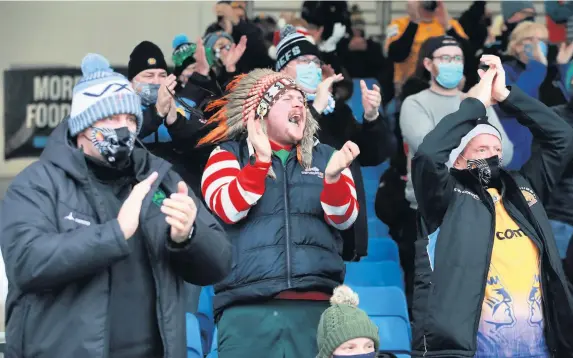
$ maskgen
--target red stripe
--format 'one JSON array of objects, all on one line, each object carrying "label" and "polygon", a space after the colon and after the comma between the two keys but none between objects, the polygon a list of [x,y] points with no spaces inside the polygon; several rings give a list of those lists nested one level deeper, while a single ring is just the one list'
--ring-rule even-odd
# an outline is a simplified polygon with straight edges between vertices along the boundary
[{"label": "red stripe", "polygon": [[335,224],[338,225],[345,223],[351,216],[354,210],[355,204],[351,203],[348,208],[344,215],[331,215],[327,217]]},{"label": "red stripe", "polygon": [[205,196],[208,189],[211,184],[215,181],[221,178],[231,176],[231,177],[235,177],[239,174],[240,170],[236,168],[225,168],[215,172],[207,177],[204,181],[202,186],[202,190],[203,196]]},{"label": "red stripe", "polygon": [[233,205],[237,210],[238,211],[243,211],[248,209],[251,207],[243,197],[239,191],[236,179],[229,184],[229,196]]},{"label": "red stripe", "polygon": [[275,299],[298,300],[324,301],[330,301],[331,295],[322,292],[314,291],[306,292],[288,291],[284,291],[275,296]]},{"label": "red stripe", "polygon": [[213,210],[222,220],[224,222],[228,224],[233,224],[234,222],[229,219],[226,215],[224,211],[220,197],[221,191],[220,193],[220,189],[217,193],[216,198],[214,201],[214,205],[215,205]]},{"label": "red stripe", "polygon": [[228,160],[232,160],[236,161],[237,159],[232,153],[224,150],[218,152],[214,154],[208,159],[207,166],[213,163]]},{"label": "red stripe", "polygon": [[324,186],[320,198],[322,202],[328,205],[333,206],[342,206],[348,203],[353,198],[350,189],[347,184],[347,180],[340,180],[340,178],[337,182],[329,184],[324,181]]},{"label": "red stripe", "polygon": [[264,194],[265,186],[265,182],[268,171],[268,168],[258,168],[250,165],[246,165],[243,169],[238,175],[237,178],[242,188],[246,191],[260,195]]}]

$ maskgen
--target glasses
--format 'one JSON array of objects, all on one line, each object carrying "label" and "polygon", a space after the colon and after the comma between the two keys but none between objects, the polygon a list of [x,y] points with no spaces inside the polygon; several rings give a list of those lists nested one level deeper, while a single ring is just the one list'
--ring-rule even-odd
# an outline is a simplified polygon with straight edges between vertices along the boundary
[{"label": "glasses", "polygon": [[295,59],[298,64],[308,64],[313,63],[318,67],[322,67],[323,63],[324,64],[320,59],[316,58],[313,59],[305,57],[299,57]]},{"label": "glasses", "polygon": [[464,57],[461,55],[452,56],[450,55],[444,55],[440,56],[434,56],[433,59],[439,59],[441,63],[442,62],[447,63],[451,63],[452,61],[458,63],[463,63],[464,61]]}]

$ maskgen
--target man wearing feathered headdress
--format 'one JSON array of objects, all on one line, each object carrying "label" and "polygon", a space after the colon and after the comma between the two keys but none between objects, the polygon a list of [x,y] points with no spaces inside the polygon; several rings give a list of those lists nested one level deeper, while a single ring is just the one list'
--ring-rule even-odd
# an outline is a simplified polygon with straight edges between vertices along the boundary
[{"label": "man wearing feathered headdress", "polygon": [[321,313],[328,307],[329,293],[344,279],[344,264],[341,256],[343,243],[338,230],[348,229],[354,222],[359,211],[354,182],[348,167],[359,154],[357,145],[349,141],[338,151],[317,141],[314,136],[319,126],[308,110],[304,93],[290,76],[265,69],[257,69],[234,80],[227,88],[228,94],[210,105],[216,112],[209,122],[218,126],[198,143],[220,144],[211,154],[202,178],[202,192],[207,205],[225,223],[227,233],[234,247],[232,273],[215,287],[214,307],[218,320],[219,357],[265,357],[316,357],[316,329]]}]

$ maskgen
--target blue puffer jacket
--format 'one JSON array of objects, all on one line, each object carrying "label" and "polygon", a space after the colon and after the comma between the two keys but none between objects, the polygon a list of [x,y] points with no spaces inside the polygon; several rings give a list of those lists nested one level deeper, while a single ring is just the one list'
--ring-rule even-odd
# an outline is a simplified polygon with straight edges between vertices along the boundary
[{"label": "blue puffer jacket", "polygon": [[[296,159],[296,150],[292,150],[284,165],[278,156],[272,156],[272,167],[278,178],[267,178],[265,193],[257,203],[251,208],[247,217],[234,225],[227,225],[225,229],[233,246],[232,272],[227,278],[215,286],[215,296],[214,301],[215,313],[218,317],[225,308],[237,303],[268,299],[285,290],[320,291],[331,293],[334,287],[342,283],[344,276],[344,265],[342,257],[343,242],[338,230],[327,224],[320,201],[323,184],[323,174],[334,149],[327,145],[318,143],[314,146],[312,167],[319,170],[304,170]],[[249,161],[249,153],[246,141],[222,143],[221,148],[234,154],[243,168]]]}]

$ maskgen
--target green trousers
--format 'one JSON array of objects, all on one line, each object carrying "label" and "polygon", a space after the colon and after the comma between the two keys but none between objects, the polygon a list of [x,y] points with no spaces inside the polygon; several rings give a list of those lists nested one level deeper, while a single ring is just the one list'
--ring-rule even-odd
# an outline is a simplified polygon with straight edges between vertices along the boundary
[{"label": "green trousers", "polygon": [[264,303],[234,306],[225,310],[218,323],[218,344],[219,358],[315,358],[318,352],[316,341],[317,329],[321,314],[330,304],[326,301],[278,300],[274,300]]}]

